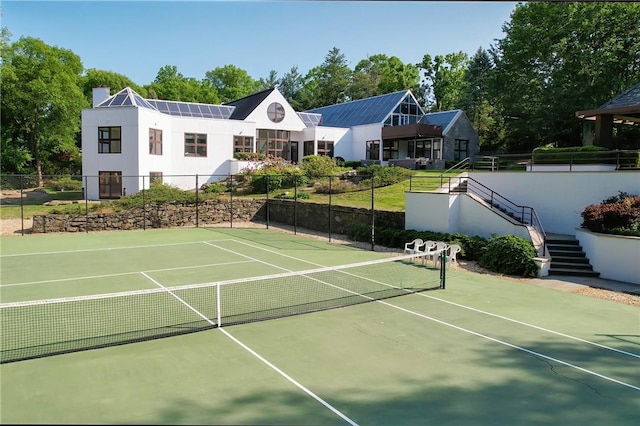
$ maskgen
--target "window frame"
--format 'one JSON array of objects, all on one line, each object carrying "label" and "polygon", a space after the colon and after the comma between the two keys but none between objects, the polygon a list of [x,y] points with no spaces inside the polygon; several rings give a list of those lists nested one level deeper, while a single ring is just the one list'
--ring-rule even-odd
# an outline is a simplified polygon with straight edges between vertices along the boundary
[{"label": "window frame", "polygon": [[[207,158],[207,134],[202,133],[198,133],[184,132],[184,156],[188,157]],[[192,137],[192,142],[188,140],[188,137]]]},{"label": "window frame", "polygon": [[[121,126],[98,126],[98,154],[122,154],[122,131]],[[117,128],[118,137],[114,137],[113,134]]]},{"label": "window frame", "polygon": [[[163,149],[162,143],[163,135],[163,131],[160,129],[149,128],[149,155],[163,155],[162,149]],[[157,137],[159,134],[159,140]]]}]

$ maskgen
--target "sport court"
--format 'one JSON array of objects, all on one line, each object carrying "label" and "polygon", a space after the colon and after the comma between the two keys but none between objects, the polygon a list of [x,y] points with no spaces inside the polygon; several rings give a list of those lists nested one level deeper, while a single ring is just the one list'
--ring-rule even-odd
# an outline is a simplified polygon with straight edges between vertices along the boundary
[{"label": "sport court", "polygon": [[[635,307],[449,268],[446,272],[444,289],[430,290],[440,284],[440,271],[426,264],[390,259],[390,255],[267,229],[191,228],[2,238],[0,298],[2,319],[2,357],[31,345],[43,351],[37,358],[1,363],[0,422],[7,423],[198,424],[424,425],[535,424],[625,425],[637,423],[640,404],[640,311]],[[42,355],[63,342],[79,346],[104,343],[105,347],[49,356]],[[146,341],[145,330],[169,330],[172,336]],[[348,296],[349,306],[332,309],[326,303]],[[124,336],[141,341],[108,346]],[[288,316],[302,306],[313,312]],[[230,289],[235,288],[229,297],[210,297]],[[102,297],[124,292],[133,292],[131,297]],[[8,307],[22,304],[20,318]],[[340,269],[340,265],[362,265],[355,269]],[[58,312],[59,306],[81,307]],[[50,304],[25,303],[48,299]]]}]

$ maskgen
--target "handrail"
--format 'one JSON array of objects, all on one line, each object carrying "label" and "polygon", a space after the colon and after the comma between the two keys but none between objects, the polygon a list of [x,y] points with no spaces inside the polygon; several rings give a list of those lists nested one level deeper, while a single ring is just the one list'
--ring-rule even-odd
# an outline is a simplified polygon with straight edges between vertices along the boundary
[{"label": "handrail", "polygon": [[440,178],[440,184],[442,187],[443,183],[443,179],[445,175],[446,174],[453,171],[458,170],[464,170],[468,169],[470,164],[471,164],[471,159],[470,157],[466,157],[466,158],[460,161],[448,169],[441,173]]},{"label": "handrail", "polygon": [[[640,166],[640,150],[611,150],[607,151],[577,151],[543,152],[512,154],[478,155],[474,156],[471,162],[470,168],[475,169],[489,169],[493,171],[508,169],[516,170],[526,168],[533,165],[567,165],[570,172],[573,171],[575,165],[590,164],[610,164],[615,166],[615,170],[637,170]],[[482,164],[486,164],[485,168]]]},{"label": "handrail", "polygon": [[541,256],[547,255],[546,242],[546,234],[539,218],[534,208],[530,206],[516,204],[504,196],[493,190],[485,185],[470,177],[454,176],[456,177],[446,177],[447,181],[447,185],[441,185],[442,188],[447,188],[447,192],[451,192],[453,188],[458,187],[461,183],[466,182],[466,192],[478,196],[488,204],[489,208],[511,217],[524,225],[529,225],[538,233],[542,240],[542,251]]}]

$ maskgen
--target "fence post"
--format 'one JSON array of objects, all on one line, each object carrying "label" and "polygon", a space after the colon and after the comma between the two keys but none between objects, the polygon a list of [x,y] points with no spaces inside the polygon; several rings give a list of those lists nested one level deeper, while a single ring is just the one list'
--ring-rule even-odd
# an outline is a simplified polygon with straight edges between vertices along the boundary
[{"label": "fence post", "polygon": [[234,175],[230,174],[230,206],[229,204],[230,212],[230,227],[233,228],[233,193],[234,187],[233,180],[233,176]]},{"label": "fence post", "polygon": [[24,236],[24,215],[23,194],[23,175],[20,175],[20,201],[21,221],[21,236]]},{"label": "fence post", "polygon": [[146,230],[146,212],[145,187],[145,183],[144,174],[142,177],[142,189],[143,209],[143,230]]},{"label": "fence post", "polygon": [[328,208],[328,230],[329,242],[333,241],[332,240],[332,219],[331,215],[332,209],[331,210],[332,193],[332,180],[333,176],[329,176],[329,187]]},{"label": "fence post", "polygon": [[84,175],[84,180],[83,197],[85,200],[85,208],[86,224],[85,229],[86,227],[86,233],[90,232],[89,231],[88,227],[89,229],[88,208],[88,199],[87,195],[88,181],[88,177]]},{"label": "fence post", "polygon": [[269,175],[265,175],[266,181],[266,213],[265,211],[266,217],[266,228],[269,229],[269,184],[270,180]]},{"label": "fence post", "polygon": [[375,191],[374,172],[372,170],[371,175],[371,250],[375,252],[375,211],[374,207]]},{"label": "fence post", "polygon": [[294,176],[294,235],[297,235],[297,203],[298,205],[297,196],[297,184],[298,184],[297,180],[297,176]]},{"label": "fence post", "polygon": [[196,228],[200,227],[199,226],[199,187],[198,174],[196,174],[195,177],[195,192],[196,198],[195,202],[196,206]]}]

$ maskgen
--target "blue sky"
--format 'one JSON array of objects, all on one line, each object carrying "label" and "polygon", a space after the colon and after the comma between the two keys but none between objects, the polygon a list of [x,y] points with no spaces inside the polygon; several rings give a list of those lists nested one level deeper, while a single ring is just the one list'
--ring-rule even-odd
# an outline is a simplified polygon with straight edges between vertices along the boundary
[{"label": "blue sky", "polygon": [[127,76],[138,85],[146,85],[154,80],[160,68],[167,65],[175,66],[182,75],[202,80],[207,71],[230,64],[245,69],[253,79],[266,78],[272,69],[281,77],[295,65],[303,76],[311,68],[322,64],[328,52],[336,46],[344,56],[352,70],[360,60],[375,54],[395,56],[405,63],[419,63],[425,54],[440,55],[461,51],[473,56],[479,47],[487,49],[503,36],[502,27],[508,20],[517,2],[487,1],[483,2],[465,1],[442,2],[434,1],[101,1],[20,1],[4,0],[0,3],[2,26],[8,28],[14,41],[23,36],[38,38],[50,45],[71,50],[81,58],[84,67],[112,71]]}]

